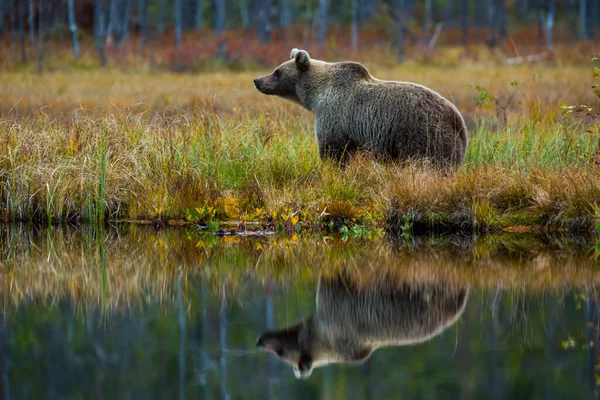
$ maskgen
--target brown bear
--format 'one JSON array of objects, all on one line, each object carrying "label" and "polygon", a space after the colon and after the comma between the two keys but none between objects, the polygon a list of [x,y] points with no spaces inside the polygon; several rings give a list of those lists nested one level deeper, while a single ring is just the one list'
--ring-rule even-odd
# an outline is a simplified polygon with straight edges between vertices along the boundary
[{"label": "brown bear", "polygon": [[312,59],[305,50],[292,49],[290,60],[277,67],[272,74],[255,79],[255,86],[261,92],[268,95],[276,95],[300,104],[315,115],[315,127],[320,157],[343,161],[358,149],[384,158],[403,161],[411,159],[426,160],[437,166],[456,167],[463,163],[468,140],[465,123],[460,113],[452,103],[433,90],[414,83],[381,80],[374,78],[362,64],[354,62],[330,63]]},{"label": "brown bear", "polygon": [[263,333],[258,339],[256,347],[275,354],[283,361],[291,365],[297,378],[308,378],[314,368],[332,363],[360,363],[369,358],[373,351],[380,347],[416,344],[423,342],[439,334],[458,319],[463,312],[468,295],[468,288],[455,286],[446,282],[432,283],[411,283],[387,276],[376,276],[367,285],[343,274],[330,278],[321,278],[317,289],[315,313],[300,323],[280,330]]}]

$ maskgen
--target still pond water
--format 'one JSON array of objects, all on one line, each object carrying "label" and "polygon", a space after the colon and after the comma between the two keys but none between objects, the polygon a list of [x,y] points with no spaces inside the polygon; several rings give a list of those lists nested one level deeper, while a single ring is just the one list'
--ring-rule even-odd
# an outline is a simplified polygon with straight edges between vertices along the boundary
[{"label": "still pond water", "polygon": [[280,234],[262,237],[217,237],[181,229],[154,230],[139,225],[100,229],[64,227],[42,228],[0,224],[0,273],[3,307],[0,322],[0,397],[6,399],[77,398],[115,399],[119,398],[284,399],[442,398],[549,399],[597,398],[599,391],[599,342],[597,300],[600,294],[600,263],[593,238],[517,235],[427,237],[392,240],[385,237],[348,239]]}]

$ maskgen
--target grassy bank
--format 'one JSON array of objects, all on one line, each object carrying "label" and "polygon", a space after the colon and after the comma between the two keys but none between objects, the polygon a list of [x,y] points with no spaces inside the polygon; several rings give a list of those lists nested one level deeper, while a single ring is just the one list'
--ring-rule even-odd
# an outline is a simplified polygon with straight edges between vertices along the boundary
[{"label": "grassy bank", "polygon": [[354,159],[346,169],[318,160],[311,115],[293,104],[258,94],[251,85],[252,73],[224,73],[200,75],[149,74],[102,71],[70,74],[58,73],[38,77],[22,73],[0,73],[0,218],[9,221],[70,221],[102,223],[108,220],[153,220],[160,224],[176,219],[217,227],[220,221],[255,222],[272,228],[303,229],[353,229],[360,236],[360,227],[390,227],[396,230],[443,228],[470,230],[490,230],[522,225],[539,228],[591,229],[600,219],[600,132],[597,125],[562,114],[558,104],[594,104],[594,94],[589,91],[589,66],[554,69],[539,66],[483,67],[475,63],[459,69],[408,65],[394,69],[372,68],[376,77],[422,82],[452,99],[464,114],[470,127],[470,141],[465,164],[458,172],[444,176],[419,165],[381,164],[365,157]]}]

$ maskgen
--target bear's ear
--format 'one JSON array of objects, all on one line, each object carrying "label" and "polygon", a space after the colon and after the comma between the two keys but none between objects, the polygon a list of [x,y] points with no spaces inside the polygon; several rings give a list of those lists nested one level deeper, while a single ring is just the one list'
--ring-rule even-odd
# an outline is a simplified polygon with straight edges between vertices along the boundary
[{"label": "bear's ear", "polygon": [[310,62],[310,57],[307,51],[294,48],[291,52],[291,56],[290,54],[291,59],[295,60],[296,64],[300,70],[305,71],[308,69]]}]

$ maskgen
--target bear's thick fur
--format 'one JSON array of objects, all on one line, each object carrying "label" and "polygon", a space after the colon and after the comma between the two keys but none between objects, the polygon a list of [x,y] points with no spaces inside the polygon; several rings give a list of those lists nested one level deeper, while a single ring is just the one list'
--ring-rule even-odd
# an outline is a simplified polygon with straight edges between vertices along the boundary
[{"label": "bear's thick fur", "polygon": [[411,159],[428,160],[436,166],[455,167],[463,163],[468,140],[464,121],[460,113],[452,103],[433,90],[414,83],[378,80],[373,77],[363,65],[353,62],[329,63],[312,59],[305,50],[292,49],[291,60],[282,64],[271,74],[254,80],[256,88],[264,94],[280,96],[297,103],[314,113],[316,134],[320,157],[324,159],[329,157],[342,162],[355,151],[360,150],[385,158],[402,161]]},{"label": "bear's thick fur", "polygon": [[464,310],[468,295],[468,288],[445,283],[411,283],[388,276],[376,276],[367,284],[360,283],[344,274],[333,278],[320,278],[316,298],[316,312],[298,324],[280,330],[262,333],[256,344],[260,349],[274,353],[283,361],[291,365],[297,378],[308,378],[314,368],[332,363],[360,363],[369,358],[373,351],[382,346],[407,345],[420,343],[439,334],[458,319]]}]

